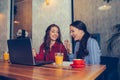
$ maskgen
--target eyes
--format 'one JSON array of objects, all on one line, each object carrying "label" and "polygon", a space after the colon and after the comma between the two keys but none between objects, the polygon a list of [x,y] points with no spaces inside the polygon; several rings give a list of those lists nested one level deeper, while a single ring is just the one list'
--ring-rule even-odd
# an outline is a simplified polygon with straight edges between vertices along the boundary
[{"label": "eyes", "polygon": [[75,31],[74,30],[70,30],[70,33],[74,33]]},{"label": "eyes", "polygon": [[51,30],[52,33],[59,33],[59,31],[57,30]]},{"label": "eyes", "polygon": [[54,27],[52,27],[50,31],[51,33],[55,33],[59,34],[59,32],[58,28]]}]

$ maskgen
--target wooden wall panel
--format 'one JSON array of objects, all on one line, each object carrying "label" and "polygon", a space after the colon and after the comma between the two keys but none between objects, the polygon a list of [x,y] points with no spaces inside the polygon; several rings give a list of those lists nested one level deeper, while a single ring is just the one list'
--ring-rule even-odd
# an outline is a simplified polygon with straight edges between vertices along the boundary
[{"label": "wooden wall panel", "polygon": [[14,39],[16,36],[17,30],[20,28],[27,30],[29,32],[29,36],[32,37],[31,34],[32,36],[32,0],[26,0],[16,3],[17,7],[17,14],[15,16],[15,20],[19,21],[19,23],[18,24],[14,24]]},{"label": "wooden wall panel", "polygon": [[[111,32],[113,32],[112,27],[117,24],[120,24],[120,14],[119,16],[120,10],[120,5],[119,7],[120,1],[118,0],[112,0],[110,3],[110,5],[113,7],[109,10],[103,11],[98,10],[98,7],[104,4],[104,1],[102,0],[73,0],[74,4],[74,20],[80,20],[84,22],[85,22],[86,26],[87,25],[89,32],[94,33],[100,33],[101,35],[101,47],[103,55],[110,55],[107,51],[107,41],[113,33]],[[120,56],[120,55],[116,49],[116,52],[113,53],[113,56]]]}]

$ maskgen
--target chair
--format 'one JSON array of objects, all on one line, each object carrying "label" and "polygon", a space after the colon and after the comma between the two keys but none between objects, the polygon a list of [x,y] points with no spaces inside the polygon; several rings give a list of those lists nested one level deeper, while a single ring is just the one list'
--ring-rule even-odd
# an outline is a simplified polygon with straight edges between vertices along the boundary
[{"label": "chair", "polygon": [[104,77],[104,79],[102,80],[119,80],[118,67],[119,62],[119,58],[117,57],[113,57],[101,56],[101,60],[100,64],[102,64],[106,65],[106,69],[101,75],[105,76]]},{"label": "chair", "polygon": [[94,33],[90,35],[92,36],[91,37],[97,40],[97,41],[100,47],[100,33]]}]

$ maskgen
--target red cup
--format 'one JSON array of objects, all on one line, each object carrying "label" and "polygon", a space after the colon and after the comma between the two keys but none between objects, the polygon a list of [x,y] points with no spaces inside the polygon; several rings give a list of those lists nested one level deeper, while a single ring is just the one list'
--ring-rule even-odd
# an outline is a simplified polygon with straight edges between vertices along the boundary
[{"label": "red cup", "polygon": [[74,59],[73,62],[74,65],[84,65],[85,63],[86,62],[82,59]]}]

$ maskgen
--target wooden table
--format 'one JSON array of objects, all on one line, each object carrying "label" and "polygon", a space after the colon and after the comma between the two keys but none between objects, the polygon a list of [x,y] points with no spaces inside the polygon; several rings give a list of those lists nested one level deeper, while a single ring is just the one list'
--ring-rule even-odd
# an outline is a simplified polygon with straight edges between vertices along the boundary
[{"label": "wooden table", "polygon": [[11,64],[7,62],[1,61],[0,62],[0,75],[12,78],[16,80],[95,80],[95,78],[101,74],[106,68],[106,66],[104,65],[87,65],[83,68],[72,68],[69,66],[57,67],[54,65],[53,64],[41,66],[42,67],[38,66],[27,66],[23,65]]}]

